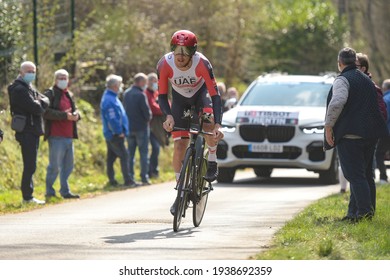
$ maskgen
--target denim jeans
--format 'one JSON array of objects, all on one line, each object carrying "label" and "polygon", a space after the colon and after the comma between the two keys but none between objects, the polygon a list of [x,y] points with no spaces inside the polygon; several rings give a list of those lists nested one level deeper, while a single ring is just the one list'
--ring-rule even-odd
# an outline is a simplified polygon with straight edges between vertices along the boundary
[{"label": "denim jeans", "polygon": [[135,154],[137,145],[139,150],[140,156],[140,160],[141,174],[140,174],[142,182],[146,182],[149,177],[148,173],[149,169],[148,158],[148,147],[149,143],[150,129],[149,128],[140,131],[136,131],[130,132],[128,139],[129,160],[129,164],[130,176],[133,181],[134,179],[134,174]]},{"label": "denim jeans", "polygon": [[21,187],[22,195],[24,200],[29,200],[33,198],[34,183],[33,182],[33,174],[35,173],[37,165],[37,157],[39,145],[39,136],[31,133],[16,133],[15,138],[19,143],[21,147],[23,162],[23,171],[21,183]]},{"label": "denim jeans", "polygon": [[131,183],[131,179],[129,174],[128,157],[127,151],[125,145],[125,137],[122,138],[116,135],[115,134],[111,140],[106,140],[107,148],[107,175],[111,184],[112,183],[116,182],[115,178],[114,163],[117,158],[121,159],[120,160],[121,169],[123,177],[125,184]]},{"label": "denim jeans", "polygon": [[70,193],[68,179],[70,175],[73,170],[74,164],[74,157],[73,140],[72,138],[58,137],[48,137],[49,149],[49,164],[47,168],[46,181],[46,195],[48,196],[55,195],[55,191],[53,185],[59,174],[60,174],[60,194],[64,196]]},{"label": "denim jeans", "polygon": [[375,212],[376,202],[376,189],[372,167],[375,148],[377,140],[375,139],[350,139],[342,138],[337,145],[337,148],[341,166],[345,177],[350,183],[351,194],[348,209],[348,216],[353,217],[359,217],[368,214],[372,214]]},{"label": "denim jeans", "polygon": [[152,150],[151,152],[149,162],[150,160],[149,169],[149,174],[159,174],[158,159],[160,151],[160,144],[155,135],[151,132],[150,133],[150,142]]}]

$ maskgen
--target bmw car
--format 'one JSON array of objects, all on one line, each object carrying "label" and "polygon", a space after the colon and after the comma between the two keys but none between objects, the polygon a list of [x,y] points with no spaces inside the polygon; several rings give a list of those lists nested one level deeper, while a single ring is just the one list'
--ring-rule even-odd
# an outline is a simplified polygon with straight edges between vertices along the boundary
[{"label": "bmw car", "polygon": [[323,151],[324,131],[324,121],[326,109],[326,99],[334,79],[334,75],[317,76],[301,75],[268,74],[259,77],[250,85],[234,108],[224,113],[222,123],[222,129],[225,135],[224,139],[220,141],[217,152],[219,171],[218,181],[228,183],[233,181],[237,169],[252,168],[258,177],[270,177],[274,168],[302,168],[319,174],[319,180],[325,184],[334,184],[338,182],[338,157],[334,150]]}]

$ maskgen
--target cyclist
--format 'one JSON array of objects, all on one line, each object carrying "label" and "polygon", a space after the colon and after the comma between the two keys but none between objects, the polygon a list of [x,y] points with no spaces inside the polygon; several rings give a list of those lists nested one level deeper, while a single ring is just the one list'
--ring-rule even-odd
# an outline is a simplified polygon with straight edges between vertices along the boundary
[{"label": "cyclist", "polygon": [[[177,130],[173,127],[187,128],[187,120],[182,120],[183,111],[194,105],[198,112],[201,106],[203,109],[203,114],[210,116],[209,123],[205,125],[204,129],[213,133],[213,136],[205,136],[209,151],[208,158],[208,168],[204,179],[212,183],[217,177],[218,173],[216,153],[218,141],[223,137],[223,133],[219,130],[221,126],[222,112],[220,95],[218,91],[211,64],[205,56],[197,51],[197,37],[193,32],[186,30],[181,30],[174,33],[171,39],[171,51],[163,56],[158,63],[157,68],[159,88],[159,104],[161,109],[166,116],[163,126],[166,131],[171,133],[174,141],[173,166],[177,180],[179,179],[180,171],[185,152],[189,142],[189,131]],[[172,89],[172,98],[171,107],[168,101],[168,87],[170,82]],[[171,213],[174,214],[175,202],[171,209]]]}]

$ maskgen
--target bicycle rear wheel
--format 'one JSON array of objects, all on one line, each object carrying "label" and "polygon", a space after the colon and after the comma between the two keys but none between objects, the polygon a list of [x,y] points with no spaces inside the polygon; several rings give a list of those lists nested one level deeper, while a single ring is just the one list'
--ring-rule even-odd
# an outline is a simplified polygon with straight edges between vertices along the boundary
[{"label": "bicycle rear wheel", "polygon": [[193,184],[192,183],[194,196],[193,201],[193,226],[198,227],[202,221],[205,211],[208,199],[209,190],[206,189],[206,181],[203,177],[207,171],[207,162],[203,155],[204,147],[204,140],[198,137],[196,145],[195,164],[195,176]]},{"label": "bicycle rear wheel", "polygon": [[176,233],[178,231],[181,223],[182,217],[184,217],[187,206],[188,208],[189,197],[189,193],[191,181],[191,169],[192,165],[191,158],[191,150],[187,149],[186,153],[181,170],[179,180],[177,184],[178,188],[177,196],[177,200],[173,222],[173,229]]}]

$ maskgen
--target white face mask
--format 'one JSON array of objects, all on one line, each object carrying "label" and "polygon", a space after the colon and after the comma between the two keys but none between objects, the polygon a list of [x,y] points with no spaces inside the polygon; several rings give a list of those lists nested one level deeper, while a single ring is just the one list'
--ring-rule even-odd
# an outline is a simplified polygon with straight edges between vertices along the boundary
[{"label": "white face mask", "polygon": [[58,80],[57,83],[57,87],[63,90],[67,88],[68,84],[68,80]]}]

